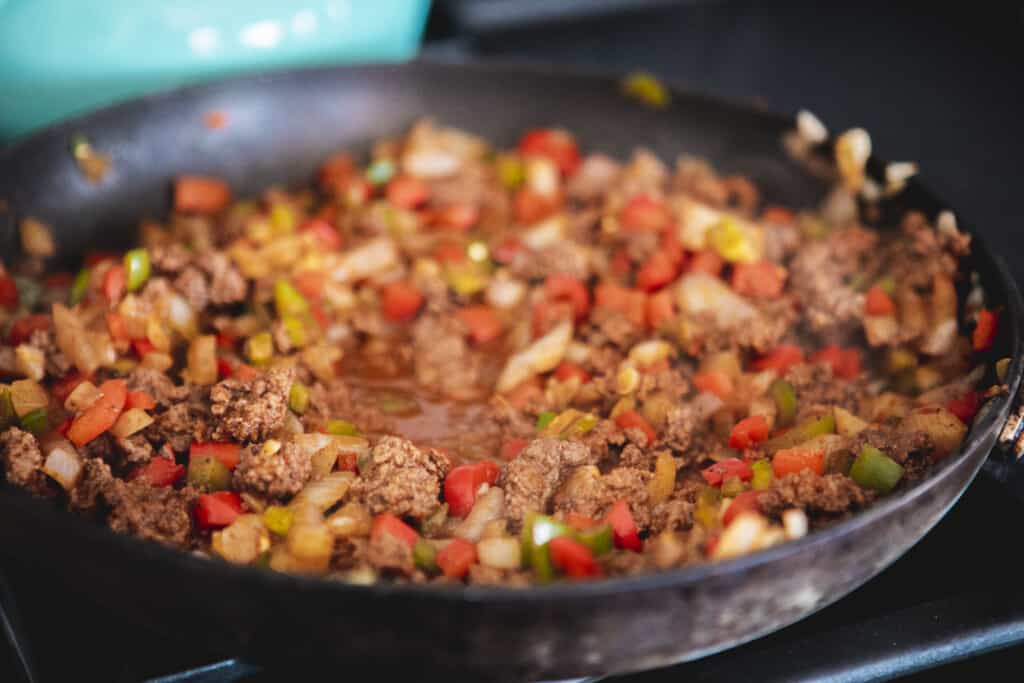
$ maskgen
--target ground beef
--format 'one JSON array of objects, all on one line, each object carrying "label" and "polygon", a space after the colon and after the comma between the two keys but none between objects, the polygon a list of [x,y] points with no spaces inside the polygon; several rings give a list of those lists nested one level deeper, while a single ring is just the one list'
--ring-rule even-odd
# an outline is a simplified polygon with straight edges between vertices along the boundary
[{"label": "ground beef", "polygon": [[609,509],[616,501],[627,500],[635,520],[641,529],[646,528],[650,522],[650,516],[647,504],[647,484],[651,476],[650,472],[622,466],[602,475],[596,466],[583,466],[575,469],[566,476],[564,482],[552,499],[554,510],[562,512],[576,512],[595,519],[603,518]]},{"label": "ground beef", "polygon": [[717,396],[703,391],[691,400],[686,401],[681,405],[668,411],[666,418],[666,425],[662,435],[662,442],[669,447],[678,455],[693,452],[692,446],[705,443],[710,432],[709,418],[722,407],[723,403]]},{"label": "ground beef", "polygon": [[191,401],[183,401],[172,406],[167,410],[154,416],[154,423],[144,431],[147,437],[153,444],[168,443],[174,452],[181,453],[187,451],[192,441],[206,441],[210,439],[210,429],[206,412],[198,407],[192,405]]},{"label": "ground beef", "polygon": [[193,266],[188,266],[178,274],[173,283],[174,288],[185,297],[190,306],[197,311],[203,310],[209,301],[209,287],[205,276],[199,269]]},{"label": "ground beef", "polygon": [[675,531],[690,528],[693,524],[694,503],[681,497],[673,497],[656,505],[651,509],[650,518],[650,533],[655,534],[667,530]]},{"label": "ground beef", "polygon": [[10,427],[0,435],[0,462],[2,462],[7,481],[40,495],[46,495],[49,490],[47,477],[40,469],[43,463],[43,458],[35,436],[16,427]]},{"label": "ground beef", "polygon": [[234,471],[233,482],[236,489],[247,492],[262,498],[286,499],[298,493],[313,474],[310,454],[303,452],[294,442],[286,442],[275,452],[265,452],[265,444],[254,444],[242,449],[238,465]]},{"label": "ground beef", "polygon": [[127,377],[128,389],[144,391],[152,397],[158,406],[168,407],[187,398],[190,392],[189,386],[176,386],[169,376],[159,371],[143,367],[136,367]]},{"label": "ground beef", "polygon": [[586,156],[567,184],[566,189],[569,198],[584,202],[592,201],[601,197],[614,183],[620,171],[620,164],[612,158],[602,154],[591,154]]},{"label": "ground beef", "polygon": [[517,524],[528,511],[547,511],[547,506],[568,468],[591,464],[597,459],[584,443],[551,439],[535,439],[515,459],[506,465],[502,472],[498,484],[505,490],[506,515]]},{"label": "ground beef", "polygon": [[174,546],[187,547],[192,526],[191,510],[198,494],[190,486],[180,490],[168,487],[154,487],[143,481],[128,482],[116,479],[102,490],[101,495],[110,509],[106,522],[112,530]]},{"label": "ground beef", "polygon": [[649,553],[641,553],[625,550],[614,550],[598,559],[603,569],[605,574],[618,576],[625,575],[633,575],[652,572],[656,569],[653,559]]},{"label": "ground beef", "polygon": [[73,366],[72,361],[57,347],[53,330],[48,328],[47,330],[35,330],[30,334],[27,343],[43,352],[45,363],[45,373],[51,377],[63,377]]},{"label": "ground beef", "polygon": [[908,213],[903,221],[901,238],[892,240],[886,245],[885,270],[896,282],[903,286],[918,288],[927,288],[935,275],[952,277],[956,275],[958,258],[969,252],[970,236],[963,233],[941,234],[928,225],[923,215],[916,213]]},{"label": "ground beef", "polygon": [[853,437],[850,444],[850,451],[856,456],[865,444],[870,444],[890,457],[900,463],[905,463],[911,454],[931,450],[931,441],[926,434],[916,431],[908,431],[895,427],[879,425],[871,425]]},{"label": "ground beef", "polygon": [[412,574],[414,570],[413,554],[412,549],[408,544],[392,535],[386,533],[377,535],[371,538],[365,549],[365,559],[373,566],[378,569],[408,575]]},{"label": "ground beef", "polygon": [[381,439],[372,449],[369,471],[364,472],[353,488],[353,495],[364,502],[374,514],[388,511],[395,514],[421,518],[428,516],[438,508],[441,485],[451,466],[449,458],[435,448],[420,449],[407,440],[389,435]]},{"label": "ground beef", "polygon": [[215,440],[258,441],[268,438],[282,423],[286,414],[288,396],[294,375],[294,368],[274,368],[248,381],[227,379],[215,384],[210,393],[210,411],[214,420],[212,435]]},{"label": "ground beef", "polygon": [[591,453],[595,460],[604,460],[608,458],[614,449],[626,444],[626,437],[622,430],[611,420],[600,420],[580,441]]},{"label": "ground beef", "polygon": [[206,273],[209,277],[209,301],[213,304],[219,306],[241,302],[246,299],[248,292],[248,287],[246,279],[226,254],[219,251],[205,251],[198,257],[197,263]]},{"label": "ground beef", "polygon": [[799,363],[790,367],[785,376],[795,389],[801,414],[817,406],[840,406],[855,413],[859,413],[859,402],[864,393],[864,384],[860,381],[844,381],[833,376],[831,365],[827,363]]},{"label": "ground beef", "polygon": [[762,492],[758,500],[762,512],[767,515],[777,517],[785,510],[791,508],[801,508],[811,515],[823,515],[833,518],[863,507],[872,500],[874,494],[861,488],[849,477],[839,474],[828,474],[821,477],[808,469],[772,481],[771,487]]},{"label": "ground beef", "polygon": [[657,455],[657,452],[651,451],[645,451],[632,443],[628,443],[622,450],[619,456],[618,464],[621,466],[645,470],[650,470]]},{"label": "ground beef", "polygon": [[192,253],[181,244],[177,242],[154,246],[149,251],[151,264],[156,272],[168,274],[178,274],[192,262]]},{"label": "ground beef", "polygon": [[523,251],[517,254],[509,265],[509,271],[516,277],[527,280],[539,280],[554,274],[564,274],[583,280],[588,279],[590,270],[588,254],[585,249],[571,241],[561,241],[537,251]]},{"label": "ground beef", "polygon": [[122,466],[143,464],[149,462],[153,455],[153,447],[142,433],[137,433],[125,438],[115,438],[114,443],[117,450],[121,457],[121,462]]},{"label": "ground beef", "polygon": [[96,457],[85,460],[79,480],[69,495],[69,508],[84,514],[91,514],[95,512],[104,492],[114,485],[114,477],[109,466],[103,459]]},{"label": "ground beef", "polygon": [[415,375],[420,385],[439,392],[445,397],[460,400],[480,399],[483,392],[481,385],[482,359],[479,354],[472,351],[467,342],[465,329],[453,315],[426,315],[419,319],[413,329],[414,361]]},{"label": "ground beef", "polygon": [[581,339],[587,344],[597,348],[608,345],[623,349],[629,349],[642,338],[643,330],[635,325],[624,315],[617,311],[602,307],[595,307],[592,312],[588,322],[582,326],[580,331]]}]

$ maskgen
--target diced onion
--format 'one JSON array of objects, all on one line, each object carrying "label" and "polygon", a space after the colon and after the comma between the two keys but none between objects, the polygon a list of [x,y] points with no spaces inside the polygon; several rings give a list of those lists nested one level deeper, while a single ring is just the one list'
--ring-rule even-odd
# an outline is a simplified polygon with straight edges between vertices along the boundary
[{"label": "diced onion", "polygon": [[114,424],[109,430],[112,435],[118,438],[126,438],[138,432],[153,423],[153,418],[143,410],[139,408],[131,408],[122,413]]},{"label": "diced onion", "polygon": [[828,132],[826,127],[819,118],[809,111],[801,109],[797,114],[796,120],[797,126],[797,130],[801,138],[812,144],[819,144],[825,142],[828,137]]},{"label": "diced onion", "polygon": [[334,538],[327,524],[321,520],[315,522],[308,519],[299,520],[300,515],[296,513],[296,518],[291,527],[286,538],[286,547],[292,570],[320,573],[327,570],[333,549]]},{"label": "diced onion", "polygon": [[56,246],[50,230],[46,225],[37,219],[30,217],[26,217],[21,221],[20,228],[22,247],[27,254],[38,257],[50,257],[56,253]]},{"label": "diced onion", "polygon": [[951,350],[956,342],[958,335],[958,330],[957,323],[955,318],[948,318],[935,324],[931,331],[922,343],[920,349],[922,352],[930,355],[939,356],[943,355]]},{"label": "diced onion", "polygon": [[861,128],[854,128],[843,133],[837,138],[835,146],[835,156],[838,169],[843,180],[848,188],[855,191],[860,189],[865,179],[865,170],[867,162],[871,155],[872,147],[871,139],[867,131]]},{"label": "diced onion", "polygon": [[500,393],[508,391],[533,375],[553,370],[562,359],[572,339],[573,325],[568,321],[564,321],[525,349],[515,354],[509,358],[497,382],[496,391]]},{"label": "diced onion", "polygon": [[526,284],[519,280],[508,278],[496,278],[492,279],[486,291],[487,302],[496,308],[512,308],[518,305],[524,299],[526,292]]},{"label": "diced onion", "polygon": [[655,462],[654,474],[648,485],[648,498],[651,505],[666,501],[671,495],[675,487],[676,473],[676,461],[668,451],[660,452]]},{"label": "diced onion", "polygon": [[44,444],[42,448],[45,458],[42,470],[61,485],[68,492],[75,487],[81,474],[82,466],[82,459],[72,444],[64,438],[58,438]]},{"label": "diced onion", "polygon": [[482,565],[496,569],[509,570],[514,570],[519,568],[521,564],[522,552],[519,540],[511,537],[498,537],[494,538],[484,538],[477,543],[478,562]]},{"label": "diced onion", "polygon": [[656,339],[652,339],[638,343],[631,348],[628,355],[628,359],[640,367],[647,367],[655,364],[670,357],[674,352],[673,346],[664,340]]},{"label": "diced onion", "polygon": [[556,214],[533,225],[522,233],[521,237],[523,244],[532,250],[539,250],[553,245],[563,240],[567,225],[567,220],[564,215]]},{"label": "diced onion", "polygon": [[53,304],[52,314],[57,346],[75,365],[83,374],[89,375],[93,374],[100,364],[100,360],[93,346],[79,317],[62,304]]},{"label": "diced onion", "polygon": [[15,356],[16,366],[20,373],[32,380],[38,381],[42,380],[45,374],[45,355],[42,350],[27,344],[20,344],[15,350]]},{"label": "diced onion", "polygon": [[36,410],[43,409],[48,406],[49,400],[46,390],[36,381],[31,379],[13,381],[10,386],[10,400],[18,417],[22,417]]},{"label": "diced onion", "polygon": [[84,410],[91,406],[97,400],[103,396],[103,392],[97,388],[94,384],[88,381],[82,381],[76,386],[68,396],[64,403],[65,409],[71,412],[79,412]]},{"label": "diced onion", "polygon": [[492,487],[477,497],[472,508],[466,517],[455,530],[454,535],[474,542],[480,539],[487,524],[492,521],[501,518],[504,514],[504,494],[501,488]]},{"label": "diced onion", "polygon": [[291,507],[298,508],[304,506],[312,506],[322,511],[326,510],[341,500],[349,490],[355,478],[355,473],[345,471],[343,472],[334,472],[319,480],[307,484],[295,497],[291,503]]},{"label": "diced onion", "polygon": [[709,313],[713,315],[720,326],[729,327],[749,321],[757,315],[757,309],[741,296],[737,294],[721,279],[702,272],[692,272],[681,278],[676,290],[677,300],[681,309],[691,315]]},{"label": "diced onion", "polygon": [[388,238],[378,238],[346,252],[341,258],[331,273],[332,279],[337,282],[352,282],[364,279],[391,269],[399,263],[399,257],[394,242]]},{"label": "diced onion", "polygon": [[786,535],[789,540],[795,540],[801,538],[807,534],[808,528],[808,520],[806,514],[803,510],[796,508],[786,510],[782,514],[782,521]]},{"label": "diced onion", "polygon": [[365,536],[369,534],[372,524],[372,516],[369,511],[364,505],[349,501],[327,519],[328,528],[336,535],[344,537]]},{"label": "diced onion", "polygon": [[737,516],[722,533],[713,554],[715,559],[725,559],[735,557],[749,553],[757,548],[759,537],[768,530],[768,522],[762,515],[745,512]]},{"label": "diced onion", "polygon": [[190,343],[187,355],[189,380],[194,384],[201,385],[212,385],[218,381],[218,373],[216,353],[216,337],[212,335],[202,335],[194,338]]},{"label": "diced onion", "polygon": [[243,514],[238,517],[229,525],[223,529],[212,534],[212,551],[227,561],[237,564],[248,564],[254,562],[259,556],[270,548],[270,539],[261,516],[256,514]]}]

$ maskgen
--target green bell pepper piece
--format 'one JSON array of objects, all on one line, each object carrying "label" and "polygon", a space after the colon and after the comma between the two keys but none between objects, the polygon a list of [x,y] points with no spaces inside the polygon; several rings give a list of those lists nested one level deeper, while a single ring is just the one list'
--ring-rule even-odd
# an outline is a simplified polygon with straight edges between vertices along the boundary
[{"label": "green bell pepper piece", "polygon": [[588,548],[595,557],[602,555],[610,551],[613,545],[613,535],[611,526],[607,523],[587,529],[583,530],[577,532],[576,536],[579,541]]},{"label": "green bell pepper piece", "polygon": [[532,568],[538,581],[545,582],[552,580],[555,574],[548,547],[549,540],[561,536],[574,536],[573,530],[568,526],[548,516],[534,513],[529,513],[524,523],[521,540],[524,564]]},{"label": "green bell pepper piece", "polygon": [[0,430],[5,430],[13,424],[18,419],[11,400],[10,389],[3,386],[0,390]]},{"label": "green bell pepper piece", "polygon": [[719,524],[719,513],[721,497],[721,492],[717,487],[703,486],[698,493],[694,513],[694,519],[706,529],[715,529]]},{"label": "green bell pepper piece", "polygon": [[286,536],[291,527],[294,515],[292,508],[284,506],[274,505],[270,505],[264,510],[263,517],[264,526],[273,533],[278,536],[282,537]]},{"label": "green bell pepper piece", "polygon": [[73,306],[79,303],[84,297],[87,292],[91,278],[91,270],[87,267],[83,267],[77,274],[71,286],[69,293],[69,304]]},{"label": "green bell pepper piece", "polygon": [[725,478],[722,484],[721,489],[722,496],[727,497],[734,497],[746,490],[742,480],[736,476],[730,476]]},{"label": "green bell pepper piece", "polygon": [[295,413],[300,415],[304,413],[308,406],[309,400],[309,389],[305,384],[296,381],[292,383],[289,392],[288,404],[290,409]]},{"label": "green bell pepper piece", "polygon": [[773,382],[769,390],[777,408],[777,423],[781,426],[787,426],[792,424],[797,414],[797,397],[795,389],[791,383],[782,379],[778,379]]},{"label": "green bell pepper piece", "polygon": [[903,476],[904,468],[892,459],[876,448],[870,445],[864,445],[850,469],[850,476],[858,485],[884,494],[892,490]]},{"label": "green bell pepper piece", "polygon": [[46,431],[49,425],[48,414],[46,408],[40,408],[22,416],[21,421],[22,427],[33,434],[38,435]]},{"label": "green bell pepper piece", "polygon": [[231,480],[231,471],[224,463],[212,456],[197,455],[190,458],[187,471],[187,482],[195,487],[208,491],[217,491],[229,489]]},{"label": "green bell pepper piece", "polygon": [[437,551],[434,545],[424,538],[418,538],[413,549],[413,557],[415,566],[423,571],[432,572],[437,570],[437,566],[436,559]]},{"label": "green bell pepper piece", "polygon": [[760,459],[753,462],[751,466],[753,473],[751,481],[751,486],[753,490],[764,490],[770,487],[774,477],[773,469],[770,460],[766,459]]},{"label": "green bell pepper piece", "polygon": [[795,426],[785,433],[763,443],[761,448],[770,453],[780,450],[793,447],[814,438],[822,435],[835,433],[835,420],[832,411],[817,417],[811,418]]},{"label": "green bell pepper piece", "polygon": [[274,289],[275,304],[278,316],[282,317],[287,316],[301,316],[305,314],[309,311],[309,304],[305,297],[287,280],[282,279],[275,282]]},{"label": "green bell pepper piece", "polygon": [[143,285],[150,275],[150,261],[148,252],[144,247],[127,251],[124,256],[124,265],[126,280],[126,286],[129,291],[135,291]]},{"label": "green bell pepper piece", "polygon": [[538,415],[536,426],[537,431],[541,431],[548,427],[556,417],[555,413],[551,411],[544,411]]},{"label": "green bell pepper piece", "polygon": [[367,169],[365,174],[367,179],[373,184],[377,186],[385,184],[394,176],[396,170],[394,162],[389,159],[378,159],[371,163]]},{"label": "green bell pepper piece", "polygon": [[330,419],[327,424],[327,432],[334,435],[351,436],[360,436],[361,432],[358,427],[349,421],[338,419]]}]

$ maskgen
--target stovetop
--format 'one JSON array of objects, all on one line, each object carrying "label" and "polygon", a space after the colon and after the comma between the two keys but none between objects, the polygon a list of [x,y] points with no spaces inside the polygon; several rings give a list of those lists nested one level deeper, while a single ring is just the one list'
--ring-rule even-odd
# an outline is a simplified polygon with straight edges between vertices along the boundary
[{"label": "stovetop", "polygon": [[[918,160],[926,183],[951,202],[1002,254],[1015,254],[1021,214],[1018,186],[1024,139],[1012,130],[1024,117],[1024,103],[1017,93],[1024,60],[1022,9],[1006,4],[980,12],[971,7],[887,8],[884,13],[864,2],[848,8],[692,0],[564,0],[560,3],[507,0],[437,0],[424,52],[440,58],[524,58],[625,71],[641,68],[695,89],[741,99],[756,99],[780,111],[808,107],[834,128],[864,125],[886,158]],[[903,676],[907,680],[1022,680],[1024,639],[1024,588],[1020,585],[1016,534],[1012,531],[1024,508],[1005,488],[982,475],[929,535],[884,573],[836,604],[777,633],[719,655],[662,670],[608,679],[621,683],[659,683],[663,681],[869,681]],[[89,680],[218,683],[293,680],[286,672],[266,671],[231,658],[231,653],[202,652],[184,645],[186,639],[140,625],[119,623],[105,616],[102,607],[85,604],[72,586],[41,586],[25,568],[5,566],[0,585],[5,599],[16,602],[39,681]],[[19,681],[14,653],[0,643],[0,681]],[[583,8],[588,17],[560,23],[559,15]],[[1024,263],[1010,263],[1019,281],[1024,281]],[[625,5],[634,10],[602,16],[600,12]]]}]

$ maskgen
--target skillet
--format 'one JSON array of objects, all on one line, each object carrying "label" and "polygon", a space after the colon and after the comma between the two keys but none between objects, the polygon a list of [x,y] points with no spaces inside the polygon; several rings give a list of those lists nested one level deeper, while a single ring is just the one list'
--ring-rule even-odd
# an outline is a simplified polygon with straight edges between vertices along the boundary
[{"label": "skillet", "polygon": [[[373,670],[375,676],[456,674],[462,680],[527,680],[644,669],[701,657],[779,629],[839,599],[881,571],[921,538],[960,496],[997,442],[1016,442],[1023,422],[1015,405],[1022,372],[1022,298],[1004,263],[976,236],[968,268],[979,273],[991,304],[1004,307],[996,357],[1012,355],[1006,392],[986,403],[958,454],[946,459],[927,479],[856,516],[800,540],[732,561],[637,577],[522,589],[392,585],[358,586],[213,562],[115,534],[0,484],[0,553],[71,585],[117,616],[193,638],[207,649],[235,654],[260,663],[298,665],[341,672]],[[151,96],[50,127],[0,153],[0,197],[8,201],[8,212],[0,216],[0,252],[8,259],[17,253],[16,219],[33,214],[53,226],[63,261],[70,267],[85,249],[125,246],[139,217],[167,212],[170,177],[186,171],[224,176],[241,196],[270,184],[302,182],[328,153],[340,147],[363,151],[378,137],[396,134],[424,114],[506,145],[525,128],[558,124],[572,130],[583,147],[623,156],[640,144],[668,160],[683,152],[705,156],[726,172],[749,174],[769,199],[799,206],[815,201],[825,189],[782,153],[779,141],[793,119],[746,106],[675,91],[671,107],[655,111],[620,95],[617,78],[519,66],[419,64],[316,69],[247,77]],[[112,169],[100,183],[92,184],[78,171],[68,147],[75,133],[85,133],[95,147],[113,157]],[[917,207],[932,216],[945,206],[915,182],[886,211]],[[203,127],[203,115],[212,109],[227,113],[229,125],[218,131]],[[1000,471],[1007,477],[1017,469],[1003,459]]]}]

